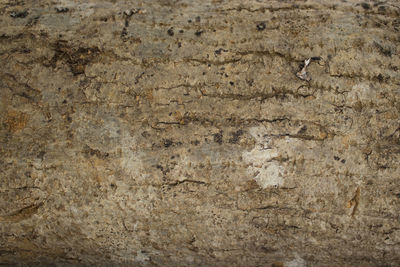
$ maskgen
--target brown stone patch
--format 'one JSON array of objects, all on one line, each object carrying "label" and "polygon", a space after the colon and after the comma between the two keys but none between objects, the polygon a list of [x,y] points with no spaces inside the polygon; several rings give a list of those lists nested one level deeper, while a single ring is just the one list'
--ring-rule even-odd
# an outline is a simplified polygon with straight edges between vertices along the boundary
[{"label": "brown stone patch", "polygon": [[28,120],[28,117],[26,113],[21,112],[13,110],[9,110],[7,116],[6,122],[10,131],[14,133],[20,131],[25,128],[26,125]]}]

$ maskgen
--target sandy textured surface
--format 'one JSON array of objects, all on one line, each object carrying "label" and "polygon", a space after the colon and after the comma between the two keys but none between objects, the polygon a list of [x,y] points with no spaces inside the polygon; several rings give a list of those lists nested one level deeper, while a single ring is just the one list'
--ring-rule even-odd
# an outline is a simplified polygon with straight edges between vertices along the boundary
[{"label": "sandy textured surface", "polygon": [[[378,1],[217,1],[190,0],[127,1],[85,0],[34,1],[0,0],[0,263],[109,265],[150,266],[400,266],[400,116],[400,1]],[[309,65],[301,71],[310,57]]]}]

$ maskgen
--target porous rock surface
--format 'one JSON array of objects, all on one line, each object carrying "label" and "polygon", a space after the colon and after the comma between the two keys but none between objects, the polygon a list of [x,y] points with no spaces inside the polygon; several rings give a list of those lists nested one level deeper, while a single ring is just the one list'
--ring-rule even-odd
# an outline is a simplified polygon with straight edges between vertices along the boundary
[{"label": "porous rock surface", "polygon": [[[160,266],[400,266],[400,121],[400,76],[399,72],[400,6],[399,1],[335,1],[329,0],[289,1],[157,0],[152,1],[72,0],[36,1],[2,0],[0,4],[0,264],[24,264]],[[296,76],[310,57],[306,79]]]}]

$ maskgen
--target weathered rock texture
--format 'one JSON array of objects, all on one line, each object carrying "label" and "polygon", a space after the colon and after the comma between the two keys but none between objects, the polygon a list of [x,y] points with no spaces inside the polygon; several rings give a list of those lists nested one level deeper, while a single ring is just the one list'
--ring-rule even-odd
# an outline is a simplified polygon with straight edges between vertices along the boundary
[{"label": "weathered rock texture", "polygon": [[[116,1],[96,0],[22,1],[2,0],[0,6],[0,115],[0,263],[5,264],[111,264],[169,266],[400,266],[400,139],[400,69],[400,3],[394,0],[361,2],[353,0],[345,1],[206,1],[202,0]],[[312,58],[304,80],[296,76],[307,58]]]}]

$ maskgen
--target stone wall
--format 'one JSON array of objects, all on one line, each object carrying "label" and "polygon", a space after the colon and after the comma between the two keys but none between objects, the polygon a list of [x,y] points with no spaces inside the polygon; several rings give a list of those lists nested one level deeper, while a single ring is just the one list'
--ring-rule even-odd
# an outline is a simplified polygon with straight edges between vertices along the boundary
[{"label": "stone wall", "polygon": [[349,1],[315,0],[306,1],[174,0],[143,1],[81,0],[31,1],[1,0],[0,8],[0,264],[59,264],[152,266],[400,266],[400,59],[400,3],[394,0],[380,1]]}]

